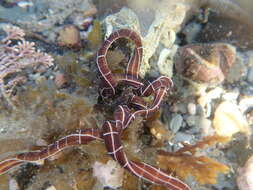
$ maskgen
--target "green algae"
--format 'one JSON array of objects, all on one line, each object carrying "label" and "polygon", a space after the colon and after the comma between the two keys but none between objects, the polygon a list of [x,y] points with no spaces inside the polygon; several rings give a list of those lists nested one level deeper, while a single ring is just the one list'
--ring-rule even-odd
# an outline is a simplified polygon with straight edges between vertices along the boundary
[{"label": "green algae", "polygon": [[101,21],[95,20],[94,20],[93,24],[93,28],[91,32],[90,32],[88,36],[89,46],[91,48],[96,49],[101,45],[102,41],[102,28],[100,22]]}]

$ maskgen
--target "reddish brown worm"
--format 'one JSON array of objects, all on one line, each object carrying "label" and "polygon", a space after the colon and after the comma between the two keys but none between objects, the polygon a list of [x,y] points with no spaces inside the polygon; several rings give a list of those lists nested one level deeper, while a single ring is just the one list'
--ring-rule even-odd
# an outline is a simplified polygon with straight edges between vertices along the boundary
[{"label": "reddish brown worm", "polygon": [[108,151],[108,154],[112,156],[113,159],[119,163],[122,167],[126,169],[131,173],[140,178],[159,185],[162,185],[172,190],[190,190],[190,188],[184,183],[180,180],[170,175],[169,175],[160,169],[144,163],[135,162],[128,159],[123,149],[120,138],[120,132],[118,131],[119,127],[116,127],[117,123],[112,121],[107,121],[103,126],[103,134],[106,146]]},{"label": "reddish brown worm", "polygon": [[[105,121],[102,127],[102,131],[93,129],[89,129],[81,130],[77,133],[68,135],[40,150],[23,153],[21,153],[12,158],[10,158],[0,162],[0,174],[7,172],[9,169],[27,162],[38,164],[42,160],[46,159],[54,155],[68,147],[75,145],[82,145],[94,140],[104,140],[109,155],[123,167],[131,173],[138,177],[156,184],[162,185],[171,190],[190,190],[187,184],[157,168],[141,162],[135,162],[128,159],[123,149],[120,137],[124,129],[129,126],[132,121],[138,116],[146,118],[158,110],[165,96],[172,86],[173,84],[170,78],[162,76],[150,83],[150,82],[145,85],[138,79],[139,68],[142,57],[142,45],[140,37],[135,32],[128,29],[121,29],[111,34],[98,51],[97,60],[97,65],[102,78],[102,83],[101,96],[114,95],[118,83],[121,82],[134,88],[133,93],[136,94],[129,98],[129,102],[128,105],[120,105],[114,112],[114,121]],[[106,59],[107,52],[113,42],[120,38],[127,38],[134,42],[135,46],[134,52],[128,63],[126,71],[124,75],[120,75],[112,74],[108,66]],[[148,106],[142,97],[154,94],[152,105]],[[130,110],[127,106],[131,106],[135,111]]]},{"label": "reddish brown worm", "polygon": [[[123,150],[123,146],[121,143],[120,136],[123,130],[138,116],[145,117],[149,117],[153,113],[159,109],[160,104],[167,92],[171,87],[173,83],[169,78],[164,76],[160,77],[156,80],[151,83],[149,83],[145,86],[138,84],[138,76],[140,59],[135,55],[142,55],[135,49],[134,55],[133,55],[128,64],[127,71],[124,80],[126,84],[131,85],[136,87],[138,96],[136,94],[130,98],[130,104],[138,110],[132,113],[131,112],[127,105],[120,105],[116,110],[114,114],[114,121],[106,121],[103,126],[103,135],[106,147],[109,155],[123,167],[133,174],[140,178],[147,180],[153,183],[159,184],[169,188],[173,190],[190,190],[190,188],[184,183],[178,179],[167,174],[161,170],[149,165],[142,163],[134,162],[129,160]],[[99,69],[102,76],[107,83],[104,87],[107,89],[111,89],[113,95],[115,93],[115,89],[118,80],[115,79],[108,66],[105,57],[108,50],[103,50],[98,55],[102,55],[103,59],[97,61],[98,65],[103,66]],[[152,95],[150,94],[154,94],[154,98],[153,102],[149,108],[145,102],[140,96],[147,96]],[[111,44],[112,41],[118,39],[120,35],[117,32],[112,34],[109,38],[114,40],[108,40]],[[110,44],[106,43],[105,47],[109,48]],[[130,32],[129,31],[125,37],[129,37]],[[138,40],[140,46],[141,48],[141,42],[142,41]],[[110,77],[106,78],[108,77],[110,73]]]},{"label": "reddish brown worm", "polygon": [[166,173],[160,169],[144,163],[135,162],[128,159],[123,149],[123,145],[121,143],[120,136],[123,129],[127,127],[132,120],[137,116],[143,116],[148,117],[152,113],[158,109],[164,96],[172,85],[171,81],[164,77],[162,77],[145,87],[149,89],[144,89],[142,94],[147,95],[155,92],[155,96],[152,105],[148,108],[144,108],[142,107],[137,111],[130,115],[130,111],[127,106],[119,106],[116,110],[114,114],[114,121],[107,121],[103,126],[103,134],[108,153],[116,161],[124,168],[128,170],[131,173],[140,178],[151,182],[157,184],[162,185],[172,190],[190,190],[190,188],[184,183],[178,179]]},{"label": "reddish brown worm", "polygon": [[10,169],[16,166],[18,166],[22,164],[27,162],[34,163],[39,163],[39,161],[44,160],[58,153],[66,148],[67,148],[74,145],[81,145],[86,144],[94,140],[103,140],[101,132],[98,130],[92,129],[89,129],[81,130],[76,133],[71,134],[60,139],[52,144],[48,145],[47,147],[40,150],[21,153],[12,158],[7,159],[0,162],[0,175],[6,172]]},{"label": "reddish brown worm", "polygon": [[126,109],[122,110],[126,113],[123,114],[128,118],[126,122],[123,126],[123,129],[127,127],[137,116],[140,116],[146,118],[153,114],[154,113],[158,110],[160,106],[162,101],[167,93],[167,92],[173,85],[172,81],[168,77],[162,76],[148,84],[143,88],[141,87],[139,90],[139,94],[142,96],[148,96],[152,94],[154,94],[154,99],[150,107],[147,107],[145,103],[144,105],[142,98],[138,96],[133,96],[131,99],[131,104],[135,106],[135,108],[139,109],[131,114],[130,114],[128,110]]},{"label": "reddish brown worm", "polygon": [[[133,85],[135,87],[143,84],[135,79],[139,79],[138,78],[139,67],[141,62],[142,56],[142,44],[141,39],[137,33],[129,29],[121,29],[117,31],[112,33],[105,41],[101,47],[98,51],[97,56],[97,65],[99,72],[102,76],[103,86],[100,92],[102,96],[110,95],[114,95],[115,93],[115,88],[121,80],[122,81],[127,81],[129,85]],[[130,40],[135,43],[136,48],[135,46],[134,52],[128,63],[126,71],[126,75],[121,75],[116,77],[111,71],[107,63],[106,57],[108,50],[112,44],[112,43],[121,38],[125,38]]]}]

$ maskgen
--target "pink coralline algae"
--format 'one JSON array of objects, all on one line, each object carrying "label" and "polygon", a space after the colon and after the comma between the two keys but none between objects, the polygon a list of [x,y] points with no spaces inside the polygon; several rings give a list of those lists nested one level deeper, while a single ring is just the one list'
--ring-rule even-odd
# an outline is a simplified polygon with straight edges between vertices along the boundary
[{"label": "pink coralline algae", "polygon": [[8,101],[8,97],[6,93],[6,88],[9,88],[14,85],[22,83],[25,81],[24,77],[16,76],[9,80],[4,80],[9,76],[16,73],[20,72],[24,68],[37,66],[41,64],[47,67],[53,65],[53,58],[46,53],[41,52],[35,48],[35,42],[29,42],[24,39],[25,34],[23,30],[15,26],[10,26],[8,25],[3,28],[7,36],[0,41],[0,85],[1,93]]}]

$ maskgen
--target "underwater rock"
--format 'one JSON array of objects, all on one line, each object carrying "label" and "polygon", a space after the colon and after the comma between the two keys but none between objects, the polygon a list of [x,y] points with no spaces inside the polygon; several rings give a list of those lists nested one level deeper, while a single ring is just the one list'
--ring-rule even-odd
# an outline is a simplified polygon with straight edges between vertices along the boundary
[{"label": "underwater rock", "polygon": [[200,122],[199,122],[197,127],[199,127],[201,132],[202,137],[203,136],[207,136],[214,135],[214,129],[212,128],[212,124],[211,120],[205,118],[201,118]]},{"label": "underwater rock", "polygon": [[239,168],[238,167],[237,174],[237,180],[236,178],[238,189],[241,190],[252,190],[253,188],[253,156],[251,156],[243,167]]},{"label": "underwater rock", "polygon": [[50,187],[46,188],[46,190],[57,190],[52,184]]},{"label": "underwater rock", "polygon": [[195,138],[194,135],[182,132],[177,132],[173,140],[174,143],[178,143],[185,142],[190,143],[194,142]]},{"label": "underwater rock", "polygon": [[214,99],[216,99],[220,98],[223,92],[223,89],[221,87],[217,87],[211,90],[207,91],[206,90],[208,89],[203,89],[201,93],[197,95],[198,97],[197,101],[199,105],[199,110],[197,111],[201,111],[201,115],[203,115],[207,118],[208,116],[209,118],[212,113],[212,106],[211,104]]},{"label": "underwater rock", "polygon": [[59,45],[69,47],[79,47],[80,45],[80,33],[77,27],[73,25],[68,25],[66,26],[65,26],[60,30],[58,40]]},{"label": "underwater rock", "polygon": [[183,43],[211,43],[218,42],[229,43],[241,49],[252,49],[253,45],[253,36],[248,34],[253,33],[253,28],[252,15],[250,15],[250,12],[245,11],[245,8],[242,9],[235,1],[223,0],[202,0],[200,1],[194,0],[189,2],[192,3],[190,11],[187,12],[187,17],[185,20],[186,25],[182,31]]},{"label": "underwater rock", "polygon": [[94,15],[98,12],[97,7],[95,5],[91,5],[91,7],[87,10],[84,11],[83,14],[85,17],[90,17]]},{"label": "underwater rock", "polygon": [[203,89],[206,91],[201,92],[199,96],[200,96],[197,100],[198,104],[199,104],[203,107],[205,107],[208,103],[210,104],[214,98],[215,99],[220,98],[223,92],[224,92],[223,88],[219,87],[216,87],[208,91],[206,90],[208,89]]},{"label": "underwater rock", "polygon": [[123,179],[123,175],[124,171],[115,161],[111,160],[110,160],[105,164],[99,162],[95,162],[93,166],[93,174],[104,187],[108,186],[114,189],[122,186]]},{"label": "underwater rock", "polygon": [[169,125],[170,130],[175,134],[177,133],[182,126],[183,122],[183,116],[182,118],[181,114],[173,114],[172,118]]},{"label": "underwater rock", "polygon": [[195,115],[197,110],[196,105],[197,104],[190,102],[192,103],[188,103],[187,108],[189,114],[191,115]]},{"label": "underwater rock", "polygon": [[[104,21],[106,30],[106,37],[110,35],[114,30],[121,28],[129,28],[135,31],[141,35],[143,44],[143,61],[141,65],[140,71],[140,75],[143,77],[150,69],[153,63],[155,69],[157,69],[156,61],[150,62],[150,58],[152,57],[158,58],[164,47],[169,50],[172,48],[176,38],[175,33],[179,30],[184,19],[186,13],[189,8],[189,5],[182,3],[176,2],[172,2],[167,0],[163,0],[158,3],[154,3],[149,9],[146,9],[150,11],[144,11],[144,8],[138,9],[137,8],[133,10],[126,7],[122,8],[120,12],[107,16]],[[159,68],[168,68],[170,71],[162,71],[165,73],[170,73],[171,68],[166,66],[162,66],[160,61],[159,64]],[[156,52],[157,48],[159,48],[159,52]],[[165,62],[164,64],[169,64]]]},{"label": "underwater rock", "polygon": [[224,93],[222,96],[223,99],[229,101],[236,101],[239,96],[240,92],[239,89],[236,88],[231,91]]},{"label": "underwater rock", "polygon": [[245,97],[241,97],[239,102],[239,106],[240,110],[244,113],[250,110],[251,109],[253,109],[253,97],[251,96],[243,96]]},{"label": "underwater rock", "polygon": [[246,119],[245,118],[237,105],[233,103],[228,101],[223,101],[216,109],[214,115],[213,126],[215,130],[218,135],[223,136],[231,137],[236,133],[241,132],[247,134],[245,135],[250,135],[250,129]]},{"label": "underwater rock", "polygon": [[9,190],[20,190],[20,188],[17,182],[14,178],[11,178],[9,181]]},{"label": "underwater rock", "polygon": [[235,46],[241,49],[251,49],[253,46],[253,39],[252,35],[248,35],[253,31],[253,25],[249,25],[241,20],[238,20],[233,18],[225,17],[222,15],[216,15],[214,16],[210,16],[207,23],[204,28],[196,38],[198,42],[206,43],[209,42],[223,42],[230,43]]},{"label": "underwater rock", "polygon": [[185,118],[185,120],[188,125],[188,126],[193,127],[197,125],[197,123],[199,123],[201,118],[199,117],[201,116],[193,115],[187,115]]},{"label": "underwater rock", "polygon": [[230,68],[235,60],[236,51],[234,47],[229,44],[223,43],[214,43],[212,44],[193,44],[184,46],[178,49],[178,53],[175,57],[175,63],[176,71],[180,74],[185,78],[199,83],[203,83],[214,84],[221,83],[225,78]]},{"label": "underwater rock", "polygon": [[249,67],[248,69],[248,59],[244,54],[237,52],[236,57],[236,58],[233,65],[231,67],[226,77],[226,81],[228,81],[229,83],[238,82],[236,81],[246,80]]}]

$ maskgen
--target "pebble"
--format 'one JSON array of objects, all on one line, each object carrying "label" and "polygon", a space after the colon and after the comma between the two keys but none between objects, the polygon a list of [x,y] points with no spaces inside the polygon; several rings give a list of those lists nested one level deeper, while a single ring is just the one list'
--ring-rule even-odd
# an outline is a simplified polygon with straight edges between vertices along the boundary
[{"label": "pebble", "polygon": [[50,187],[46,188],[46,190],[57,190],[52,184]]},{"label": "pebble", "polygon": [[181,127],[183,122],[183,117],[179,114],[173,114],[172,118],[170,122],[170,129],[173,133],[177,133]]},{"label": "pebble", "polygon": [[241,90],[241,94],[243,94],[251,96],[253,95],[253,84],[251,87],[250,84],[244,84],[239,86],[243,86],[243,88]]},{"label": "pebble", "polygon": [[63,46],[72,47],[76,47],[80,46],[80,33],[77,27],[73,25],[67,25],[60,30],[58,40],[59,45]]},{"label": "pebble", "polygon": [[237,89],[232,90],[234,91],[228,92],[227,92],[224,94],[222,96],[223,99],[229,101],[236,101],[238,97],[240,92],[239,93],[239,89],[235,88]]},{"label": "pebble", "polygon": [[253,108],[253,97],[249,96],[247,96],[242,98],[241,98],[239,102],[239,107],[240,109],[243,113],[247,111],[252,108]]},{"label": "pebble", "polygon": [[187,106],[188,113],[191,115],[195,115],[196,113],[197,107],[196,109],[196,104],[194,103],[189,103]]},{"label": "pebble", "polygon": [[112,160],[110,160],[105,164],[99,162],[95,162],[93,166],[93,174],[104,187],[107,186],[111,187],[115,189],[122,186],[123,179],[123,175],[124,171],[123,168],[121,168],[118,163]]},{"label": "pebble", "polygon": [[20,7],[26,9],[26,8],[34,6],[33,2],[27,1],[20,1],[16,4]]},{"label": "pebble", "polygon": [[214,129],[212,127],[212,123],[209,119],[203,118],[201,118],[201,119],[196,127],[199,128],[200,128],[201,134],[204,136],[210,136],[214,134]]},{"label": "pebble", "polygon": [[250,129],[246,119],[245,118],[237,105],[233,103],[228,101],[224,101],[216,108],[214,116],[213,125],[215,130],[218,135],[224,136],[231,137],[236,133],[241,132],[247,134],[245,135],[250,135]]},{"label": "pebble", "polygon": [[206,95],[210,102],[213,98],[214,99],[220,98],[222,93],[223,93],[223,89],[221,87],[217,87],[213,89],[209,91],[208,91]]},{"label": "pebble", "polygon": [[230,69],[228,74],[226,78],[226,80],[230,82],[230,83],[234,82],[239,81],[243,78],[246,78],[247,77],[247,73],[248,69],[246,64],[245,63],[244,59],[240,56],[237,56],[236,59],[235,64],[233,64],[233,65]]},{"label": "pebble", "polygon": [[91,8],[83,12],[83,15],[86,17],[95,16],[93,15],[97,14],[98,11],[95,5],[91,5]]},{"label": "pebble", "polygon": [[9,181],[9,190],[20,190],[20,188],[17,182],[14,178],[11,178]]},{"label": "pebble", "polygon": [[217,87],[207,92],[202,94],[197,100],[197,102],[202,108],[203,113],[205,117],[210,117],[212,113],[212,109],[211,102],[213,99],[217,99],[220,98],[223,92],[223,89],[219,87]]},{"label": "pebble", "polygon": [[47,141],[41,138],[40,138],[36,140],[36,145],[39,146],[47,146],[48,145]]},{"label": "pebble", "polygon": [[178,103],[180,104],[175,104],[171,109],[172,112],[179,112],[183,114],[186,114],[187,112],[187,107],[185,103]]},{"label": "pebble", "polygon": [[190,115],[186,117],[186,121],[189,126],[195,126],[199,119],[199,116],[191,115]]},{"label": "pebble", "polygon": [[202,96],[198,98],[197,101],[199,105],[201,108],[201,110],[198,106],[198,110],[197,108],[198,112],[202,113],[199,115],[204,115],[206,117],[210,117],[211,113],[212,113],[212,109],[210,101],[207,97],[208,96]]},{"label": "pebble", "polygon": [[194,136],[195,135],[185,133],[183,132],[179,132],[175,135],[174,139],[174,143],[185,142],[189,143],[193,142]]}]

